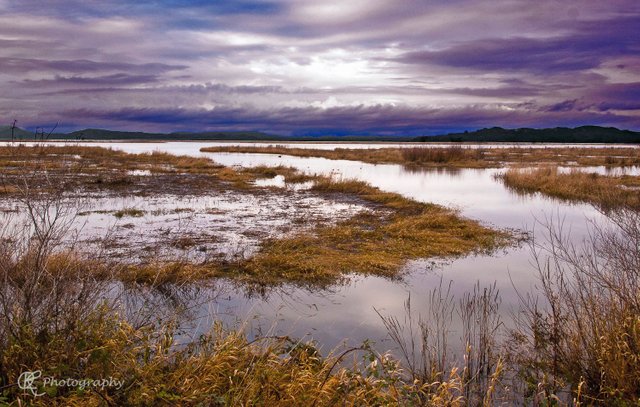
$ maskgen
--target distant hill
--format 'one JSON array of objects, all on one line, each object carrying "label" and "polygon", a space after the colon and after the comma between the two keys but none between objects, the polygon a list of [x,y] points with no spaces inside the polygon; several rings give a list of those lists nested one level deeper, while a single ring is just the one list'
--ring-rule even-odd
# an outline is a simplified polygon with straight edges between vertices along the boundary
[{"label": "distant hill", "polygon": [[[86,129],[67,133],[54,133],[49,136],[48,140],[60,140],[64,139],[79,140],[144,140],[167,141],[194,140],[235,140],[258,141],[375,141],[410,141],[411,137],[383,136],[307,136],[303,137],[275,135],[261,132],[238,131],[234,132],[185,132],[163,133],[129,132],[100,129]],[[15,129],[16,138],[20,140],[34,140],[34,133],[19,129]],[[0,140],[10,139],[11,135],[10,126],[2,126],[0,130]]]},{"label": "distant hill", "polygon": [[[29,138],[29,137],[33,138],[33,133],[24,130],[19,128],[15,128],[14,134],[16,138],[24,139],[25,138]],[[0,139],[11,139],[11,126],[0,126]]]},{"label": "distant hill", "polygon": [[[259,132],[190,132],[156,133],[118,131],[100,129],[86,129],[69,133],[54,133],[49,136],[50,140],[70,139],[75,140],[139,140],[162,141],[199,140],[212,140],[281,141],[340,141],[381,142],[385,141],[398,142],[410,141],[417,142],[533,142],[558,143],[640,143],[640,132],[619,129],[610,127],[588,126],[573,128],[562,127],[545,129],[522,128],[518,129],[506,129],[498,127],[488,128],[470,132],[433,136],[410,137],[388,136],[282,136]],[[15,134],[17,140],[34,140],[34,133],[16,127]],[[11,136],[11,126],[0,126],[0,140],[9,140]]]},{"label": "distant hill", "polygon": [[206,132],[190,133],[186,132],[162,133],[128,132],[97,129],[87,129],[73,132],[66,135],[59,135],[57,137],[66,138],[94,140],[190,140],[231,140],[235,139],[250,140],[260,140],[271,139],[279,136],[274,136],[258,132]]},{"label": "distant hill", "polygon": [[531,142],[560,143],[640,143],[640,132],[621,130],[612,127],[582,126],[575,128],[562,127],[543,129],[522,128],[516,129],[506,129],[498,127],[487,128],[471,132],[458,133],[436,136],[425,136],[417,137],[412,141],[427,142]]}]

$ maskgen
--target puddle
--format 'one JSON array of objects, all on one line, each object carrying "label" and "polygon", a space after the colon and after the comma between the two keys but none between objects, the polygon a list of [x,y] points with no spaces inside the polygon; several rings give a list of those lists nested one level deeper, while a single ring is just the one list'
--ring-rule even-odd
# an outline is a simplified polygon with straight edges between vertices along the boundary
[{"label": "puddle", "polygon": [[132,176],[151,176],[151,174],[152,174],[150,170],[130,170],[125,172],[127,173],[125,174]]},{"label": "puddle", "polygon": [[287,183],[285,177],[281,175],[278,175],[272,178],[259,179],[254,182],[255,186],[265,187],[269,187],[284,188],[290,190],[298,191],[303,190],[308,190],[312,188],[314,184],[313,181],[309,181],[300,183]]},{"label": "puddle", "polygon": [[[81,210],[72,227],[74,239],[83,244],[90,244],[93,250],[104,249],[107,255],[135,262],[153,259],[183,259],[198,263],[221,258],[228,259],[249,257],[256,251],[263,240],[307,231],[319,224],[331,224],[351,217],[360,212],[371,210],[355,203],[344,203],[325,199],[297,189],[290,193],[258,194],[226,191],[212,196],[181,196],[177,195],[137,196],[93,196],[83,201]],[[25,214],[18,212],[18,220]]]}]

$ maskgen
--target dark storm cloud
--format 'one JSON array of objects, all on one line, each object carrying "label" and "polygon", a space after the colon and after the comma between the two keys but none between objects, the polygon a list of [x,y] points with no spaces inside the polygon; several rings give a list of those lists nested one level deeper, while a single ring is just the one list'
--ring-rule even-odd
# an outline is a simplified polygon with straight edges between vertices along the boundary
[{"label": "dark storm cloud", "polygon": [[558,120],[558,125],[577,126],[589,116],[594,124],[609,124],[620,120],[628,124],[638,125],[640,121],[619,117],[608,113],[594,114],[577,112],[567,115],[557,116],[535,109],[518,111],[483,107],[469,107],[457,109],[430,109],[402,108],[382,106],[360,106],[325,109],[311,108],[290,108],[271,110],[259,110],[238,108],[190,109],[166,109],[128,108],[111,111],[81,109],[65,112],[67,116],[91,122],[121,122],[125,128],[134,124],[141,128],[151,131],[164,128],[168,124],[175,124],[179,130],[241,130],[276,131],[288,134],[313,134],[347,132],[362,134],[374,134],[378,133],[393,134],[401,133],[420,134],[430,134],[443,129],[452,129],[488,127],[500,122],[512,127],[532,126],[546,119]]},{"label": "dark storm cloud", "polygon": [[596,88],[584,97],[600,111],[619,110],[636,110],[640,111],[640,82],[635,83],[613,84],[609,84]]},{"label": "dark storm cloud", "polygon": [[439,51],[417,51],[406,53],[399,58],[401,62],[412,64],[438,65],[471,70],[494,71],[527,71],[538,74],[550,75],[557,72],[586,70],[597,67],[609,58],[640,54],[640,16],[624,17],[579,24],[575,33],[549,38],[531,38],[521,37],[480,39],[453,45]]},{"label": "dark storm cloud", "polygon": [[572,100],[568,100],[558,103],[552,105],[546,108],[545,110],[549,112],[566,112],[575,110],[578,100],[576,99]]},{"label": "dark storm cloud", "polygon": [[6,73],[10,72],[23,73],[32,71],[49,72],[55,71],[60,72],[80,73],[112,71],[143,72],[162,73],[177,70],[182,70],[188,67],[184,65],[172,65],[157,63],[134,64],[119,62],[100,62],[88,60],[53,60],[22,58],[6,58],[0,57],[0,72]]},{"label": "dark storm cloud", "polygon": [[128,85],[150,83],[159,81],[157,75],[132,75],[124,73],[115,74],[95,77],[70,76],[72,77],[57,76],[53,79],[31,80],[25,80],[24,84],[31,86],[62,85],[89,85],[93,86],[100,85],[104,86],[123,85]]}]

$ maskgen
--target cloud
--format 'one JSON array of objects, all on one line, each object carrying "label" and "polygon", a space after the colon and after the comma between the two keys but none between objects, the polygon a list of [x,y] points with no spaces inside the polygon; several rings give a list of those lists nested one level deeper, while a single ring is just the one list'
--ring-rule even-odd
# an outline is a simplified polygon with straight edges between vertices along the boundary
[{"label": "cloud", "polygon": [[441,50],[413,51],[401,55],[397,60],[409,64],[437,65],[468,70],[491,71],[526,71],[542,75],[550,75],[558,72],[586,70],[597,67],[609,58],[636,55],[640,50],[637,39],[640,34],[640,16],[634,16],[579,24],[576,32],[570,34],[548,38],[532,38],[515,36],[508,38],[494,38],[482,39],[456,44]]},{"label": "cloud", "polygon": [[243,108],[175,109],[124,108],[111,111],[82,109],[64,112],[66,116],[86,121],[107,123],[118,122],[124,128],[134,127],[150,131],[162,131],[169,124],[180,130],[241,130],[274,131],[284,134],[308,135],[323,134],[432,134],[446,130],[457,130],[492,126],[498,123],[511,127],[526,127],[563,125],[572,126],[579,125],[586,117],[590,117],[592,123],[608,125],[617,121],[638,125],[639,120],[620,117],[606,112],[598,114],[575,112],[568,115],[563,111],[544,111],[540,108],[518,109],[507,106],[470,106],[457,109],[423,109],[404,106],[377,105],[327,108],[291,108],[256,110]]},{"label": "cloud", "polygon": [[582,0],[529,2],[522,0],[391,1],[387,0],[341,2],[333,0],[317,3],[294,0],[177,1],[161,0],[149,2],[53,0],[44,7],[35,0],[4,0],[0,17],[0,121],[14,118],[31,127],[59,120],[67,129],[94,126],[162,131],[212,129],[249,129],[288,133],[368,133],[403,134],[489,126],[529,126],[603,124],[637,128],[640,73],[640,50],[637,39],[640,34],[640,3],[634,0]]},{"label": "cloud", "polygon": [[24,84],[28,86],[34,86],[38,87],[52,85],[52,84],[64,86],[65,85],[89,85],[94,86],[98,85],[103,86],[126,85],[143,84],[156,82],[160,79],[155,75],[132,75],[124,73],[119,73],[117,74],[107,75],[95,77],[73,76],[69,77],[61,76],[57,76],[53,79],[31,80],[25,80]]},{"label": "cloud", "polygon": [[34,71],[47,72],[59,72],[82,73],[113,71],[139,72],[142,73],[163,73],[175,70],[182,70],[188,67],[184,65],[171,65],[159,63],[151,63],[137,64],[118,62],[100,62],[88,60],[53,60],[22,58],[6,58],[0,57],[0,71],[7,73],[9,72],[22,73]]}]

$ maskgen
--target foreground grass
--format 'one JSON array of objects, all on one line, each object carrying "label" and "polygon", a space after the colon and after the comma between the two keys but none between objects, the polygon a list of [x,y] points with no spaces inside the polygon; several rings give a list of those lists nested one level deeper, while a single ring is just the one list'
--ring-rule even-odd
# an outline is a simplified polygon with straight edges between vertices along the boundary
[{"label": "foreground grass", "polygon": [[606,209],[623,207],[640,208],[640,177],[628,176],[608,176],[574,170],[570,172],[560,172],[556,166],[532,169],[510,169],[500,176],[506,186],[516,191],[527,193],[534,193],[539,192],[554,197],[570,201],[579,201],[591,203]]},{"label": "foreground grass", "polygon": [[556,147],[532,148],[511,147],[507,148],[475,148],[459,146],[445,147],[421,147],[365,149],[351,149],[337,148],[333,150],[313,149],[278,146],[257,147],[247,146],[222,146],[202,148],[201,152],[259,153],[288,155],[302,157],[318,157],[359,161],[376,164],[385,163],[421,167],[485,168],[492,168],[522,164],[545,164],[594,166],[598,165],[613,166],[621,166],[640,165],[640,149],[632,148],[563,148]]},{"label": "foreground grass", "polygon": [[[33,237],[31,228],[11,232],[12,237],[24,237],[30,244],[16,245],[14,239],[0,239],[0,348],[0,403],[12,405],[109,406],[207,405],[218,406],[254,405],[304,406],[426,404],[463,406],[468,395],[464,375],[455,369],[437,376],[437,381],[414,377],[401,369],[398,361],[388,355],[375,352],[368,343],[322,356],[314,344],[300,342],[288,337],[259,336],[251,340],[240,330],[226,330],[217,322],[211,331],[181,343],[174,341],[180,333],[181,312],[163,314],[154,304],[144,305],[109,289],[110,284],[94,277],[96,268],[107,275],[114,273],[114,265],[81,253],[63,250],[52,237],[65,230],[58,224],[46,223],[44,239]],[[47,378],[84,380],[117,380],[119,385],[92,387],[46,385]],[[41,376],[34,381],[32,389],[21,389],[19,378],[23,372],[38,372]],[[166,285],[155,285],[157,289],[174,299]],[[492,389],[478,397],[491,401]],[[492,372],[494,385],[499,380],[500,371]]]},{"label": "foreground grass", "polygon": [[[454,406],[507,404],[540,405],[636,405],[640,396],[640,323],[637,293],[640,218],[637,213],[626,212],[614,219],[624,231],[595,230],[594,246],[578,252],[556,239],[546,248],[556,261],[536,256],[549,308],[540,308],[536,300],[523,304],[523,329],[512,332],[514,339],[509,349],[502,349],[496,338],[503,323],[491,316],[498,315],[498,293],[486,288],[460,300],[460,317],[467,323],[465,358],[449,362],[441,357],[448,351],[443,342],[429,342],[447,334],[448,322],[435,319],[420,320],[417,362],[411,344],[401,349],[408,358],[403,365],[398,358],[374,351],[368,343],[322,356],[315,344],[278,336],[259,336],[251,340],[241,331],[227,330],[217,323],[211,331],[180,345],[175,340],[179,318],[135,325],[125,318],[127,301],[101,297],[106,285],[96,284],[89,269],[101,266],[106,273],[113,268],[97,261],[88,264],[79,254],[55,251],[55,241],[33,239],[33,245],[20,248],[0,238],[0,306],[0,403],[19,406],[26,405],[94,406],[103,405],[154,406],[158,405],[217,406],[252,405],[278,406],[391,405],[419,405]],[[36,396],[18,387],[18,379],[24,371],[40,371],[43,378],[96,380],[112,378],[122,382],[121,386],[91,387],[46,386],[42,380],[34,381]],[[433,307],[444,307],[443,318],[453,317],[452,297],[435,289],[429,297]],[[382,318],[392,338],[400,339],[411,318],[409,313],[403,325],[398,318]],[[157,316],[157,309],[135,308],[135,312]],[[511,394],[513,385],[523,393]]]},{"label": "foreground grass", "polygon": [[[423,383],[406,379],[396,360],[373,351],[366,345],[325,357],[321,356],[312,343],[299,343],[287,337],[261,337],[250,341],[239,331],[226,331],[217,325],[212,332],[185,346],[177,346],[173,339],[175,333],[169,326],[136,328],[106,308],[101,306],[74,327],[51,333],[46,343],[28,330],[16,337],[12,337],[0,347],[3,363],[0,367],[0,400],[15,405],[97,406],[102,405],[155,406],[183,405],[188,406],[231,406],[242,405],[279,406],[309,406],[426,404],[458,406],[465,405],[462,377],[455,373],[446,382]],[[112,378],[122,382],[121,387],[90,388],[44,386],[42,381],[35,382],[38,397],[17,388],[18,376],[25,370],[40,370],[43,377],[86,379]],[[344,363],[349,360],[360,361],[356,363]]]}]

